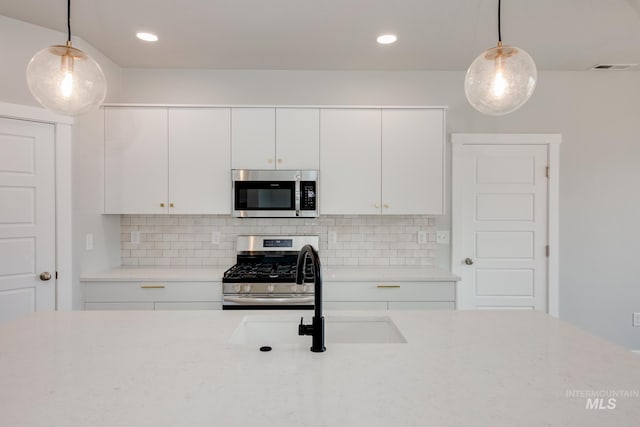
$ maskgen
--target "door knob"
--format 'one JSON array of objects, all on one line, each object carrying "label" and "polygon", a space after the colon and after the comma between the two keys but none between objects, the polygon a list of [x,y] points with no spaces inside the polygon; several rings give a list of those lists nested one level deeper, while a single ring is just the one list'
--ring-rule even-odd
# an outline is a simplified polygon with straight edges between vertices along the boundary
[{"label": "door knob", "polygon": [[40,280],[45,281],[47,281],[51,279],[52,277],[51,273],[49,272],[44,272],[40,274]]},{"label": "door knob", "polygon": [[475,262],[470,258],[466,258],[464,261],[466,265],[471,265]]}]

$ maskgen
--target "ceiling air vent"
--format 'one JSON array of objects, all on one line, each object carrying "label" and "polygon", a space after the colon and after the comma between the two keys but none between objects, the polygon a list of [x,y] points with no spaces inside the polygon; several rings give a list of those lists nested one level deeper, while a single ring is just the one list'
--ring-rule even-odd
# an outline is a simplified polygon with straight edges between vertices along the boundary
[{"label": "ceiling air vent", "polygon": [[597,64],[590,68],[590,70],[594,70],[598,71],[602,70],[615,71],[619,71],[628,70],[633,68],[637,66],[639,64]]}]

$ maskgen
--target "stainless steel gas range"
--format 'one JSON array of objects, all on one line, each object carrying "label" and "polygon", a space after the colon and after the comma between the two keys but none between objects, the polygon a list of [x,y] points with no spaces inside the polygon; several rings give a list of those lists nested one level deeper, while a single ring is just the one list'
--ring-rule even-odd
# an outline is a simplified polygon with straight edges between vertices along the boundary
[{"label": "stainless steel gas range", "polygon": [[295,285],[296,264],[298,253],[304,245],[310,244],[317,249],[319,244],[319,236],[313,236],[291,235],[293,236],[237,236],[237,263],[225,272],[223,278],[223,309],[312,309],[314,300],[313,272],[310,265],[306,268],[304,285]]}]

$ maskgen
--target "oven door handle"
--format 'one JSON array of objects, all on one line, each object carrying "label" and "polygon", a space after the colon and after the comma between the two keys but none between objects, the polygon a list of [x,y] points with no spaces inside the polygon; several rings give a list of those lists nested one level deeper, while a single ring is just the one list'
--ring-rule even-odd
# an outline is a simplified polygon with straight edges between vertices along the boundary
[{"label": "oven door handle", "polygon": [[281,298],[275,297],[266,297],[262,298],[258,297],[244,297],[228,296],[224,296],[223,299],[225,301],[237,303],[242,304],[262,304],[266,305],[273,304],[289,304],[314,303],[314,297],[285,297]]}]

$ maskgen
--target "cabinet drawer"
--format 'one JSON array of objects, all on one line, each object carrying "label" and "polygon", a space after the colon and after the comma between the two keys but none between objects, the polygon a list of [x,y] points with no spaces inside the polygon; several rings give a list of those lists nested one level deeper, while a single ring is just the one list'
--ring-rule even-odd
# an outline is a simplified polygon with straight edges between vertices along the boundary
[{"label": "cabinet drawer", "polygon": [[387,310],[387,301],[327,301],[323,303],[324,309],[329,310]]},{"label": "cabinet drawer", "polygon": [[391,310],[453,310],[455,309],[455,303],[446,301],[390,301],[388,304],[388,309]]},{"label": "cabinet drawer", "polygon": [[156,311],[171,310],[221,310],[222,306],[221,302],[156,302],[154,305]]},{"label": "cabinet drawer", "polygon": [[455,301],[455,282],[339,282],[334,282],[325,284],[325,292],[324,299],[327,301],[444,301],[451,302]]},{"label": "cabinet drawer", "polygon": [[220,302],[222,297],[221,283],[217,282],[84,282],[84,302],[206,302]]},{"label": "cabinet drawer", "polygon": [[154,310],[154,304],[151,302],[121,302],[119,303],[103,302],[84,303],[84,307],[86,311],[97,310],[147,310],[149,311]]}]

